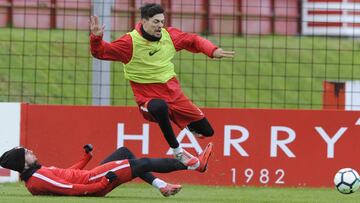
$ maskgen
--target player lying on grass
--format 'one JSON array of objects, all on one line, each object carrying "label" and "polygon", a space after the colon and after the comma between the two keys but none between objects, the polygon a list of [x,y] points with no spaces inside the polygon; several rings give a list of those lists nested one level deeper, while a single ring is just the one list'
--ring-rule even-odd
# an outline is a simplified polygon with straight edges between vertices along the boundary
[{"label": "player lying on grass", "polygon": [[63,195],[86,196],[104,196],[118,186],[124,183],[128,182],[137,177],[139,177],[148,183],[159,189],[162,195],[166,196],[174,195],[181,190],[182,186],[167,183],[160,179],[153,176],[150,172],[167,173],[180,170],[195,170],[201,172],[205,172],[207,168],[207,164],[212,150],[211,142],[198,157],[200,163],[194,167],[192,162],[187,166],[176,159],[170,158],[143,158],[137,159],[129,149],[122,147],[118,149],[102,161],[100,165],[90,170],[82,170],[92,157],[92,145],[84,145],[85,153],[83,157],[80,161],[69,168],[65,169],[60,168],[43,166],[38,162],[37,158],[32,151],[23,147],[16,147],[4,153],[0,158],[0,165],[5,168],[20,172],[20,179],[25,182],[25,185],[31,194],[36,195]]}]

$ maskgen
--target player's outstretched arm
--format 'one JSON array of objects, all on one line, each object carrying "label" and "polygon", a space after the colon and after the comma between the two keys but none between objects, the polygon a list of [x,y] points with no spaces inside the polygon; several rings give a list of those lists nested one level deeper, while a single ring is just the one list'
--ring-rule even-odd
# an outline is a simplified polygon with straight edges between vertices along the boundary
[{"label": "player's outstretched arm", "polygon": [[89,23],[89,28],[91,33],[90,37],[90,41],[91,53],[94,57],[103,60],[120,61],[126,64],[131,60],[132,56],[132,41],[130,35],[126,34],[114,41],[110,43],[103,40],[103,36],[105,28],[105,25],[100,25],[98,16],[90,16]]},{"label": "player's outstretched arm", "polygon": [[90,16],[89,25],[91,33],[96,36],[102,36],[104,32],[105,26],[106,25],[101,25],[99,24],[99,20],[98,16]]},{"label": "player's outstretched arm", "polygon": [[84,154],[82,158],[76,163],[70,167],[68,168],[71,169],[83,169],[88,163],[92,158],[93,154],[92,153],[93,149],[93,145],[91,144],[87,144],[83,146],[84,152]]},{"label": "player's outstretched arm", "polygon": [[214,51],[213,56],[215,58],[224,58],[222,57],[229,58],[233,58],[235,54],[235,51],[226,51],[221,48],[218,48]]}]

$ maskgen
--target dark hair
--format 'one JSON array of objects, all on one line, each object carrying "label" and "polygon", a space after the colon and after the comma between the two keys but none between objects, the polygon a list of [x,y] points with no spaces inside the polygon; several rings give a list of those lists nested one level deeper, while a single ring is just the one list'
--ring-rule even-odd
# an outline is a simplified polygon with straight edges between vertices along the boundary
[{"label": "dark hair", "polygon": [[141,19],[148,19],[152,17],[157,14],[161,14],[164,13],[164,9],[160,4],[152,3],[147,3],[140,8],[141,14]]}]

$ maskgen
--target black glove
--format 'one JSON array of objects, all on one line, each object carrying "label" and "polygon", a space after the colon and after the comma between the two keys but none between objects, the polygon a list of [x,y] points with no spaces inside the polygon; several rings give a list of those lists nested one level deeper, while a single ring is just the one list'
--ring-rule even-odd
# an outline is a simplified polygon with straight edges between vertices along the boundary
[{"label": "black glove", "polygon": [[86,153],[90,153],[93,149],[93,145],[91,144],[87,144],[83,146],[84,149]]},{"label": "black glove", "polygon": [[112,171],[111,171],[107,172],[108,173],[104,176],[108,179],[108,181],[111,183],[119,177]]}]

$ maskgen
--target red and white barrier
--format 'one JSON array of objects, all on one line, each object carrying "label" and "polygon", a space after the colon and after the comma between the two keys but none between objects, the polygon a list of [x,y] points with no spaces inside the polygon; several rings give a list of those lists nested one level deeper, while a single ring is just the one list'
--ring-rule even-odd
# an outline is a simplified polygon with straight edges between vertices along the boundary
[{"label": "red and white barrier", "polygon": [[308,35],[322,35],[345,36],[360,36],[360,0],[304,0],[302,6],[302,30],[303,34]]},{"label": "red and white barrier", "polygon": [[324,89],[323,96],[323,108],[326,109],[352,110],[360,110],[360,81],[324,81],[323,84]]},{"label": "red and white barrier", "polygon": [[[20,145],[20,103],[0,103],[0,155],[7,150]],[[0,167],[0,182],[14,182],[18,180],[18,176],[17,172],[12,171]]]},{"label": "red and white barrier", "polygon": [[[360,115],[358,111],[294,110],[236,109],[217,109],[205,108],[204,112],[214,127],[216,133],[213,137],[198,141],[190,132],[177,130],[178,138],[184,148],[193,154],[200,153],[205,146],[210,141],[214,143],[214,154],[210,161],[208,171],[203,174],[193,171],[183,171],[170,174],[164,174],[158,175],[169,182],[215,185],[248,185],[332,187],[333,176],[339,168],[350,167],[360,170],[360,163],[356,155],[360,153],[358,145],[360,141]],[[119,147],[124,145],[128,147],[139,157],[172,157],[167,144],[157,124],[148,122],[144,120],[136,107],[103,107],[40,105],[22,104],[21,111],[21,144],[33,150],[38,156],[42,164],[63,167],[68,167],[81,157],[83,144],[88,143],[94,144],[94,158],[87,168],[96,166],[104,157]]]}]

